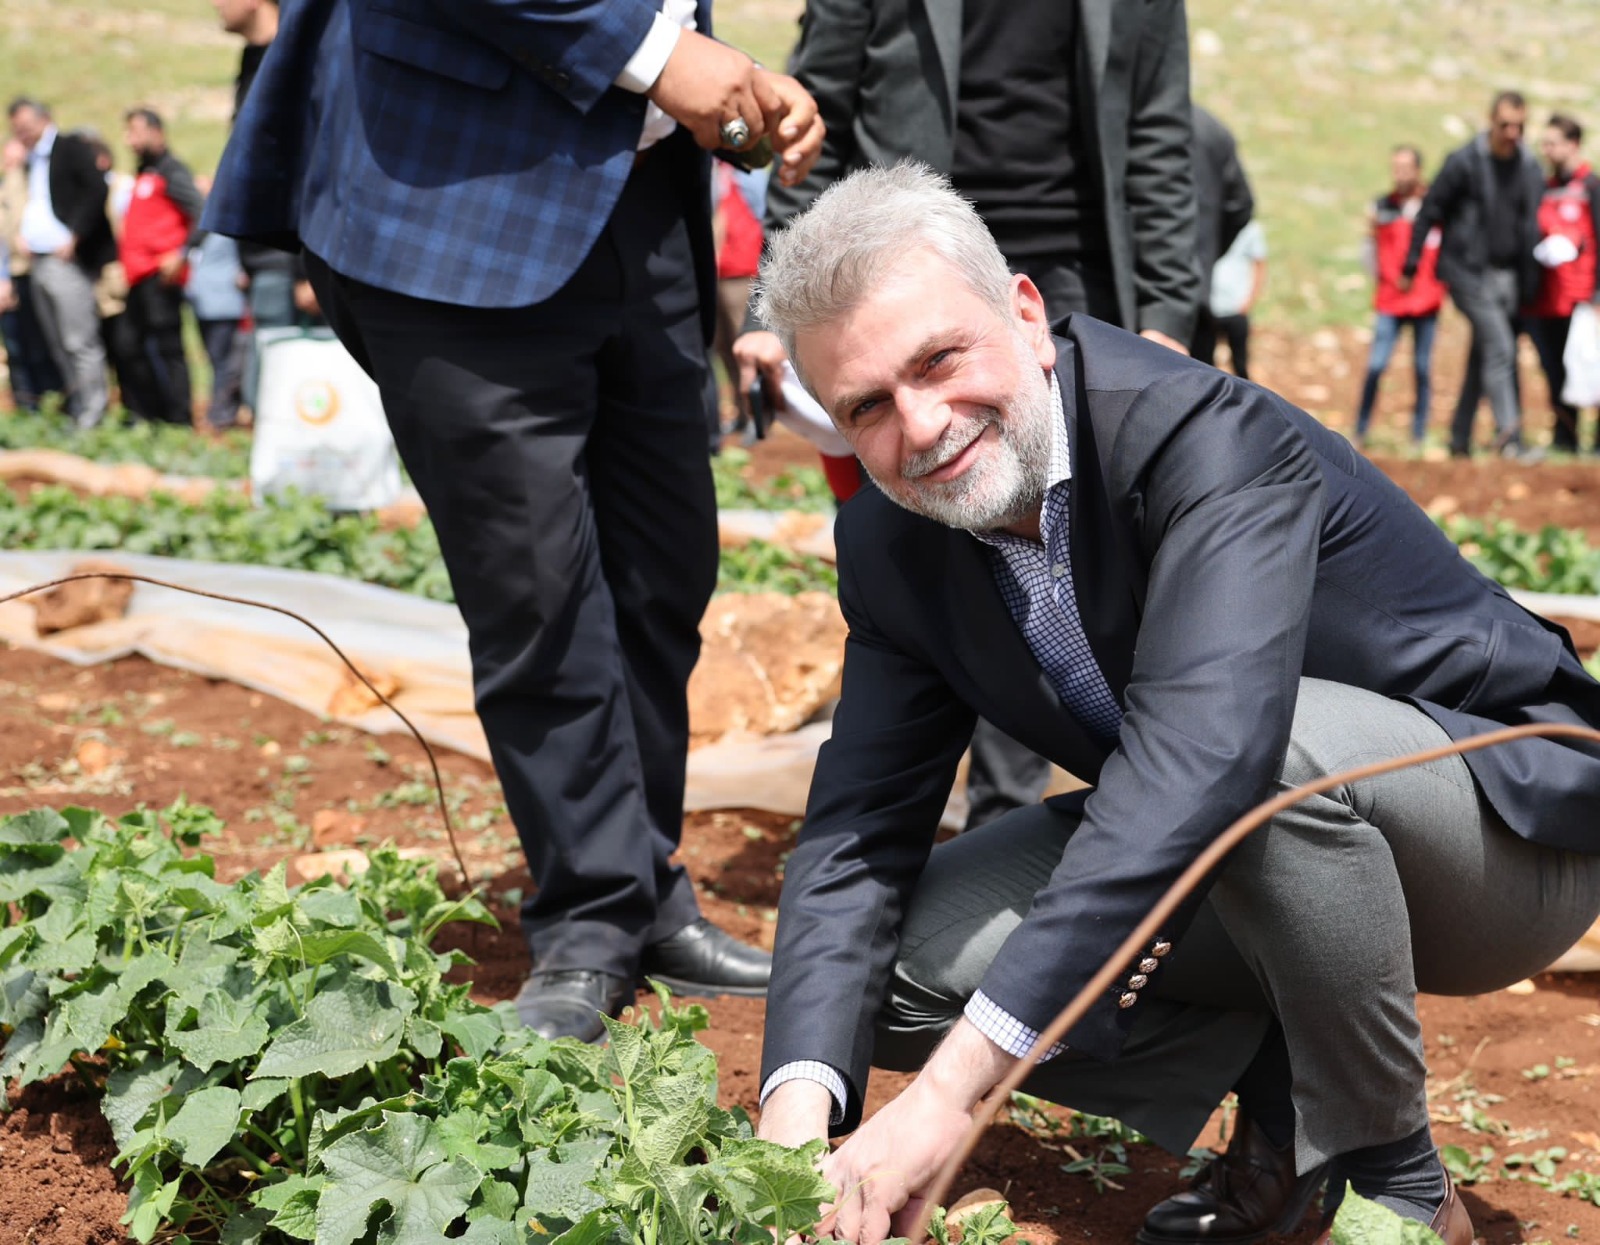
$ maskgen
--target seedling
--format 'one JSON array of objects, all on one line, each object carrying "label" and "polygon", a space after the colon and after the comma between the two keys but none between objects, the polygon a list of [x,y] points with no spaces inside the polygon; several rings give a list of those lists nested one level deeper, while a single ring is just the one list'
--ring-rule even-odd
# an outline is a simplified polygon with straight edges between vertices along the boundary
[{"label": "seedling", "polygon": [[1482,1146],[1475,1155],[1460,1145],[1447,1145],[1439,1148],[1441,1161],[1456,1183],[1466,1185],[1491,1182],[1495,1177],[1491,1168],[1497,1157],[1495,1150],[1489,1146]]}]

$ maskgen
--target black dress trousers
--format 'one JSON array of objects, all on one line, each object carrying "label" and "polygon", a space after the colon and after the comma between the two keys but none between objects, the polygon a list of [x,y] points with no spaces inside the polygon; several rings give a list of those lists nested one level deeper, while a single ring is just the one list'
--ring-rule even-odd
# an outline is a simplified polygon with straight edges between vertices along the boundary
[{"label": "black dress trousers", "polygon": [[688,730],[686,685],[700,649],[698,624],[715,585],[718,561],[715,501],[706,444],[704,405],[706,346],[683,188],[692,148],[671,140],[641,157],[604,231],[566,286],[541,304],[515,309],[472,308],[420,300],[347,279],[308,254],[307,269],[332,327],[379,386],[397,447],[434,523],[470,638],[477,707],[537,889],[521,914],[536,967],[633,974],[640,950],[698,917],[691,881],[668,861],[680,838]]}]

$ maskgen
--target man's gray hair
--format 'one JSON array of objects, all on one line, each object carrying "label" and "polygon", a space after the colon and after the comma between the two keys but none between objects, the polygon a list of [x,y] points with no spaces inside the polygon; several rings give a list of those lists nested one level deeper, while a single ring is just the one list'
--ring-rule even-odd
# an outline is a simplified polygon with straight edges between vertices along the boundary
[{"label": "man's gray hair", "polygon": [[990,232],[971,203],[957,195],[948,180],[922,163],[906,161],[889,168],[865,168],[836,183],[773,238],[760,267],[753,311],[764,326],[778,336],[792,360],[796,333],[833,321],[853,310],[900,259],[917,250],[931,250],[949,263],[976,294],[1004,315],[1009,309],[1011,273]]}]

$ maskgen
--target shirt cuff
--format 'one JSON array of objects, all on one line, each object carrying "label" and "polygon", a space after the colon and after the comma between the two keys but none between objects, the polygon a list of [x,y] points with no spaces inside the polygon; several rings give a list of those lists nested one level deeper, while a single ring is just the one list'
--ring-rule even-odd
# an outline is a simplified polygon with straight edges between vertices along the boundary
[{"label": "shirt cuff", "polygon": [[631,92],[643,94],[654,86],[676,46],[684,28],[659,11],[654,16],[651,28],[615,80],[615,85]]},{"label": "shirt cuff", "polygon": [[[964,1009],[964,1018],[1009,1055],[1026,1059],[1039,1039],[1041,1032],[1028,1026],[995,1003],[980,989],[969,1000]],[[1043,1057],[1045,1061],[1065,1053],[1066,1046],[1056,1042]]]},{"label": "shirt cuff", "polygon": [[802,1060],[782,1065],[770,1075],[762,1087],[759,1101],[762,1108],[775,1089],[782,1084],[796,1080],[809,1080],[821,1084],[828,1089],[833,1099],[833,1109],[830,1115],[829,1125],[837,1126],[843,1122],[848,1091],[844,1077],[832,1066],[818,1061]]}]

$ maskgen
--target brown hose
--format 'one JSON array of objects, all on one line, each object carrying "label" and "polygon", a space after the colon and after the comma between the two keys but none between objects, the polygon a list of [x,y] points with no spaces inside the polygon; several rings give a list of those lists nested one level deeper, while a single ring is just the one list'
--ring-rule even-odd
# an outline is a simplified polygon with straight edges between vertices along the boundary
[{"label": "brown hose", "polygon": [[83,572],[32,586],[0,597],[0,605],[39,592],[72,582],[91,579],[112,579],[145,583],[205,598],[264,609],[284,615],[305,625],[329,646],[349,670],[377,699],[394,713],[416,739],[428,757],[434,779],[442,821],[463,885],[470,888],[471,879],[458,844],[448,807],[442,778],[435,752],[410,719],[379,690],[333,640],[315,623],[286,607],[186,586],[143,575],[123,572]]},{"label": "brown hose", "polygon": [[1000,1108],[1054,1044],[1083,1017],[1098,996],[1108,990],[1127,964],[1134,960],[1172,914],[1233,847],[1277,813],[1309,797],[1351,782],[1520,739],[1565,737],[1600,742],[1600,730],[1571,724],[1551,723],[1507,727],[1432,749],[1347,770],[1284,792],[1259,805],[1233,823],[1197,857],[1093,977],[1045,1029],[1026,1057],[1019,1061],[977,1108],[971,1127],[959,1150],[942,1167],[927,1196],[926,1205],[908,1239],[914,1242],[925,1240],[933,1208],[943,1204],[960,1170]]}]

